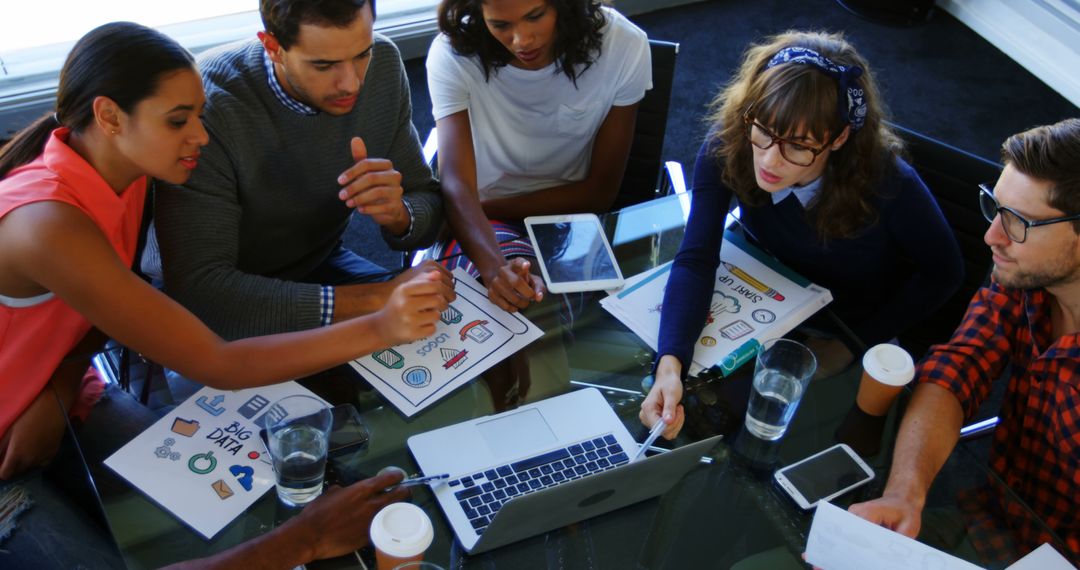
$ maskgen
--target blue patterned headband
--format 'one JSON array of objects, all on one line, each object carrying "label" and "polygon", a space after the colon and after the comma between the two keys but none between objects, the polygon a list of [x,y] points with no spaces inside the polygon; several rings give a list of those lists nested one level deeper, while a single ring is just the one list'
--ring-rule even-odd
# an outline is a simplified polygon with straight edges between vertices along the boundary
[{"label": "blue patterned headband", "polygon": [[764,69],[768,69],[778,65],[788,63],[811,65],[838,81],[840,94],[838,109],[841,119],[850,125],[852,132],[856,131],[864,125],[867,109],[864,92],[858,80],[863,73],[863,69],[858,66],[846,66],[837,64],[812,49],[800,47],[788,47],[781,50],[769,60]]}]

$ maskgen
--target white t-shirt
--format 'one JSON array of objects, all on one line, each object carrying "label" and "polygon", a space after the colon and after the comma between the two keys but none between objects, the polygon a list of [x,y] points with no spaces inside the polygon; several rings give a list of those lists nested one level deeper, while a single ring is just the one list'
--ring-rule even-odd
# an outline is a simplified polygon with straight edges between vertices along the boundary
[{"label": "white t-shirt", "polygon": [[478,191],[482,199],[520,194],[582,180],[588,175],[594,138],[612,106],[627,106],[639,102],[651,86],[651,57],[646,34],[618,12],[604,7],[605,24],[602,30],[601,56],[577,79],[577,87],[554,63],[540,70],[527,70],[508,65],[498,68],[486,82],[478,56],[467,57],[455,54],[446,36],[439,34],[431,45],[426,64],[429,89],[435,121],[463,110],[468,110],[476,159]]}]

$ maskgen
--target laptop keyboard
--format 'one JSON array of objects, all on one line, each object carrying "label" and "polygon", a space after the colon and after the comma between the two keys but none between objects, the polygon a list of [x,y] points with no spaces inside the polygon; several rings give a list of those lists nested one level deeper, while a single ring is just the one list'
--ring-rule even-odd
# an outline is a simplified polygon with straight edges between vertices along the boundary
[{"label": "laptop keyboard", "polygon": [[450,481],[449,485],[456,490],[455,496],[477,534],[481,534],[495,516],[503,504],[515,497],[531,493],[627,463],[630,460],[613,435],[609,434],[529,458],[500,466]]}]

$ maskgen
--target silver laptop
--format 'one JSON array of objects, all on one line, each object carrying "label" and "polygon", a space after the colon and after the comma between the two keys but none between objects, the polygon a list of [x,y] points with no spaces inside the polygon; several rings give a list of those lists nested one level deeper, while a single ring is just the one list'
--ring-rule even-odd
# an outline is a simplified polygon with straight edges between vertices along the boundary
[{"label": "silver laptop", "polygon": [[482,417],[410,437],[407,443],[423,474],[450,473],[449,481],[431,488],[460,542],[468,553],[482,552],[632,504],[662,494],[670,488],[719,441],[720,435],[673,451],[629,463],[639,447],[599,391],[589,387],[496,415]]}]

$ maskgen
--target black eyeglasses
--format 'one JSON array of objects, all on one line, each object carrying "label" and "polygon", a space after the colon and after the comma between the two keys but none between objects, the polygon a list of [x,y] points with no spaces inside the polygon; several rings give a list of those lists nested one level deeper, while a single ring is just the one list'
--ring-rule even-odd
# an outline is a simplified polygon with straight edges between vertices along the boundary
[{"label": "black eyeglasses", "polygon": [[785,160],[797,166],[809,167],[822,152],[835,140],[836,136],[832,137],[825,145],[816,149],[777,135],[764,126],[757,122],[748,109],[744,117],[744,124],[747,136],[751,144],[759,149],[766,150],[775,144],[779,144],[780,154]]},{"label": "black eyeglasses", "polygon": [[1080,220],[1080,214],[1035,221],[1029,221],[1013,209],[999,205],[990,188],[985,184],[979,184],[980,193],[979,198],[980,208],[986,220],[992,223],[995,217],[1000,215],[1003,230],[1009,239],[1016,243],[1022,243],[1026,240],[1028,228],[1048,225],[1070,221]]}]

